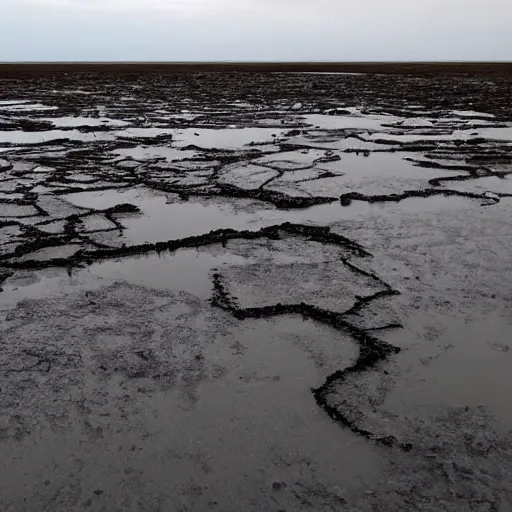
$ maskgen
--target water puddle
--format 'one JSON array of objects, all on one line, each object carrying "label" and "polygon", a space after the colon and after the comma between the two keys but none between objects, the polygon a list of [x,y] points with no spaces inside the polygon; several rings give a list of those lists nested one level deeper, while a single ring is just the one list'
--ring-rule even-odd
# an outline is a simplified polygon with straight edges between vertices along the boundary
[{"label": "water puddle", "polygon": [[487,139],[499,141],[512,142],[512,126],[504,128],[484,128],[478,130],[478,137],[482,137]]},{"label": "water puddle", "polygon": [[410,215],[437,214],[441,215],[457,211],[474,211],[475,205],[480,205],[481,199],[470,199],[463,197],[437,195],[425,198],[417,197],[407,198],[397,203],[392,202],[388,203],[370,205],[370,211],[375,216],[387,216],[392,217],[396,215]]},{"label": "water puddle", "polygon": [[28,260],[43,261],[48,260],[54,258],[66,258],[78,252],[82,247],[76,244],[63,245],[65,246],[50,247],[44,248],[34,252],[30,253],[18,258],[18,261],[24,261]]},{"label": "water puddle", "polygon": [[[242,230],[251,227],[251,217],[241,213],[214,204],[206,205],[199,203],[173,203],[167,204],[165,196],[142,202],[141,208],[143,215],[131,218],[123,219],[123,223],[127,228],[122,235],[131,243],[136,244],[148,242],[154,242],[177,239],[204,234],[216,229],[227,228]],[[253,229],[258,229],[258,224],[256,220]]]},{"label": "water puddle", "polygon": [[501,193],[508,194],[512,194],[512,181],[509,177],[501,178],[492,175],[491,177],[484,177],[472,180],[448,182],[443,184],[446,188],[467,192],[479,194],[487,192]]},{"label": "water puddle", "polygon": [[436,169],[420,168],[405,158],[414,158],[415,154],[405,153],[401,153],[381,153],[373,154],[371,153],[367,156],[358,155],[354,153],[342,154],[340,160],[326,163],[319,163],[317,167],[343,172],[347,181],[361,184],[368,180],[376,181],[400,179],[401,180],[426,180],[442,176],[446,171]]},{"label": "water puddle", "polygon": [[51,122],[56,128],[75,127],[80,127],[84,126],[93,127],[117,127],[130,125],[125,121],[103,117],[98,118],[88,117],[80,117],[66,116],[68,117],[50,118],[41,118],[41,120]]},{"label": "water puddle", "polygon": [[134,160],[141,161],[156,159],[165,159],[169,162],[194,158],[200,154],[196,151],[182,150],[178,148],[163,146],[138,146],[134,148],[124,148],[114,151],[113,154],[116,155],[134,159]]},{"label": "water puddle", "polygon": [[416,133],[390,132],[381,132],[368,134],[368,138],[370,141],[375,140],[379,140],[394,141],[398,143],[409,143],[421,141],[442,141],[465,140],[475,137],[473,130],[455,130],[451,133],[426,132]]},{"label": "water puddle", "polygon": [[378,131],[382,129],[382,125],[395,122],[398,119],[392,116],[368,115],[352,115],[350,116],[338,115],[314,114],[304,115],[303,118],[305,123],[314,127],[327,130],[339,130],[354,129]]},{"label": "water puddle", "polygon": [[146,189],[138,188],[125,191],[110,190],[99,192],[88,192],[72,194],[64,197],[70,203],[81,208],[104,209],[123,203],[135,204],[141,208],[141,214],[123,216],[121,222],[126,228],[122,237],[131,244],[141,244],[147,242],[156,242],[183,238],[189,236],[200,235],[216,229],[224,228],[243,229],[253,228],[258,229],[257,217],[234,208],[227,200],[224,204],[192,202],[167,202],[166,194],[156,194]]},{"label": "water puddle", "polygon": [[0,131],[0,143],[4,143],[24,145],[39,144],[45,143],[61,139],[68,139],[74,141],[86,142],[107,141],[112,141],[118,138],[133,139],[154,139],[163,135],[170,135],[173,131],[169,129],[157,128],[129,128],[125,130],[119,131],[102,132],[104,131],[84,133],[78,130],[52,130],[36,132],[12,131]]},{"label": "water puddle", "polygon": [[23,145],[43,144],[49,142],[62,139],[66,139],[83,142],[93,142],[99,140],[114,140],[113,135],[105,132],[91,133],[83,133],[77,130],[50,130],[46,131],[35,132],[13,131],[0,131],[0,143],[5,143]]},{"label": "water puddle", "polygon": [[483,117],[494,118],[496,117],[492,114],[468,110],[467,111],[461,110],[453,110],[450,112],[454,115],[461,117]]},{"label": "water puddle", "polygon": [[[280,154],[268,156],[256,161],[278,169],[285,170],[284,174],[271,182],[266,188],[278,190],[284,186],[289,192],[290,188],[305,195],[337,197],[344,193],[354,191],[369,195],[377,195],[395,193],[401,193],[405,190],[411,190],[429,187],[428,180],[440,177],[446,174],[444,170],[421,168],[404,159],[415,155],[404,153],[371,153],[366,156],[355,153],[330,153],[340,160],[322,161],[321,152],[311,151],[307,154],[294,153],[289,156]],[[245,168],[245,173],[252,177],[249,168]],[[309,166],[310,168],[303,170],[293,170]],[[277,160],[283,156],[283,160]],[[302,159],[303,165],[299,164]],[[324,175],[329,172],[329,176]]]},{"label": "water puddle", "polygon": [[39,111],[54,110],[58,110],[58,106],[50,106],[39,103],[31,103],[27,101],[8,101],[6,102],[0,103],[0,111],[13,112],[24,112]]},{"label": "water puddle", "polygon": [[175,131],[175,140],[180,146],[195,145],[202,148],[209,149],[215,148],[220,149],[238,149],[251,143],[267,143],[283,136],[284,132],[279,129],[250,127],[250,128],[205,129],[199,128],[193,128]]},{"label": "water puddle", "polygon": [[[21,271],[3,283],[2,307],[10,308],[23,298],[37,298],[57,296],[70,289],[77,290],[92,290],[119,281],[124,281],[130,284],[162,290],[184,291],[205,300],[212,296],[212,285],[210,273],[214,268],[220,268],[224,265],[241,265],[249,262],[246,258],[227,253],[214,255],[206,251],[187,249],[170,253],[154,254],[139,257],[108,260],[95,263],[84,269],[74,268],[70,277],[66,269],[59,268],[36,271]],[[58,248],[50,248],[57,255]],[[74,253],[79,248],[75,246]]]},{"label": "water puddle", "polygon": [[204,234],[216,229],[229,228],[240,230],[257,230],[262,227],[285,222],[318,225],[330,225],[341,221],[359,219],[367,215],[392,215],[396,213],[418,213],[475,206],[473,200],[461,197],[434,196],[426,198],[408,198],[397,203],[389,202],[374,204],[363,201],[353,201],[349,207],[343,207],[337,201],[304,209],[280,210],[262,202],[245,199],[192,200],[187,202],[180,202],[173,195],[168,199],[166,194],[161,194],[140,187],[128,190],[109,190],[97,192],[74,193],[63,197],[66,201],[75,206],[100,210],[124,203],[136,204],[141,210],[141,214],[122,215],[118,218],[126,228],[123,234],[123,241],[129,244],[153,243]]},{"label": "water puddle", "polygon": [[126,130],[114,132],[115,136],[123,138],[138,138],[145,139],[143,138],[151,139],[156,138],[160,136],[166,135],[170,135],[173,133],[173,129],[151,127],[147,127],[145,128],[127,128]]},{"label": "water puddle", "polygon": [[251,161],[251,164],[264,165],[284,171],[301,169],[313,166],[317,160],[326,157],[326,151],[310,149],[304,149],[306,150],[292,151],[286,151],[275,154],[266,155],[260,158]]},{"label": "water puddle", "polygon": [[168,200],[166,194],[159,194],[144,188],[136,188],[128,190],[109,190],[97,192],[74,193],[63,197],[66,201],[75,206],[100,210],[124,203],[136,204],[141,210],[141,214],[124,215],[119,219],[126,228],[123,234],[123,240],[130,244],[138,244],[171,240],[207,233],[211,230],[226,228],[241,230],[257,230],[263,227],[284,222],[318,224],[328,224],[358,216],[369,208],[364,202],[354,202],[353,206],[344,209],[338,202],[322,205],[317,205],[307,209],[289,210],[279,210],[263,202],[243,199],[233,199],[179,202],[173,197]]}]

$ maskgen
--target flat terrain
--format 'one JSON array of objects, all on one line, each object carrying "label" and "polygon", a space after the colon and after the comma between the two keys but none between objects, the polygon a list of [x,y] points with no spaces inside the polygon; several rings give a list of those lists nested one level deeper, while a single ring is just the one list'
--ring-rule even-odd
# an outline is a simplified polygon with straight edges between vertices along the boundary
[{"label": "flat terrain", "polygon": [[86,72],[114,74],[130,74],[137,75],[142,73],[169,74],[199,72],[243,72],[258,73],[281,72],[331,72],[383,74],[411,74],[422,75],[427,74],[444,75],[459,74],[485,76],[512,76],[512,62],[378,62],[268,62],[118,62],[114,63],[106,62],[75,63],[71,62],[56,62],[54,63],[0,63],[0,76],[11,77],[22,75],[46,75],[56,73],[67,73]]},{"label": "flat terrain", "polygon": [[509,64],[374,64],[220,65],[156,64],[0,65],[0,510],[7,512],[60,511],[189,511],[512,512],[512,413],[509,396],[512,355],[512,258],[512,75]]}]

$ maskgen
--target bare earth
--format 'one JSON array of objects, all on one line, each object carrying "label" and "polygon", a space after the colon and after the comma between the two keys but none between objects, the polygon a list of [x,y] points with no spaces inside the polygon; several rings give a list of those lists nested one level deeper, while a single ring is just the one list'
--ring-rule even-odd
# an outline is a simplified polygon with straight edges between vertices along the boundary
[{"label": "bare earth", "polygon": [[512,412],[510,405],[512,350],[511,276],[512,154],[512,73],[510,64],[204,64],[101,64],[1,65],[0,76],[0,511],[4,512],[339,511],[362,512],[512,512]]}]

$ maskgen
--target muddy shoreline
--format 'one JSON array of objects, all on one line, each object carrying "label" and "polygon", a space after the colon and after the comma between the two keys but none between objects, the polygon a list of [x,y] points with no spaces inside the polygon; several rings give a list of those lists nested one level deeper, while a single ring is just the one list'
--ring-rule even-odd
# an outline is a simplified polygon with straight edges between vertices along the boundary
[{"label": "muddy shoreline", "polygon": [[512,418],[506,387],[512,350],[510,222],[512,203],[512,76],[508,64],[249,64],[154,64],[0,65],[0,495],[2,511],[232,510],[506,512],[512,509],[510,486]]}]

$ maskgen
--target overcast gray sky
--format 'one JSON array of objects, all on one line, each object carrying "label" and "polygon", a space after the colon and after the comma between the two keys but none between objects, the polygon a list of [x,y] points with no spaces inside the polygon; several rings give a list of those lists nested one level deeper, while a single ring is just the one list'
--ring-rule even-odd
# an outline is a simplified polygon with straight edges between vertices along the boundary
[{"label": "overcast gray sky", "polygon": [[151,60],[155,61],[262,60],[297,60],[301,61],[322,60],[346,61],[375,60],[512,60],[512,0],[0,0],[0,61],[70,61]]}]

